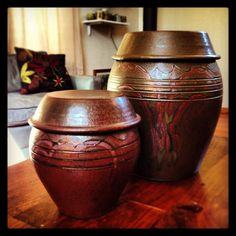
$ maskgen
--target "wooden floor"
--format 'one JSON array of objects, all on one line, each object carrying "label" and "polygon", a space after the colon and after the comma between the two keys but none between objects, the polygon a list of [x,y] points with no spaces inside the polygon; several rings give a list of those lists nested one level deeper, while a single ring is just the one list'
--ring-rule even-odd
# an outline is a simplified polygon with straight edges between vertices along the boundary
[{"label": "wooden floor", "polygon": [[8,227],[11,228],[158,228],[228,228],[228,114],[221,114],[215,133],[204,159],[199,172],[196,176],[182,181],[169,183],[152,182],[133,177],[128,184],[121,196],[117,207],[106,215],[95,219],[81,220],[67,217],[60,214],[39,180],[34,171],[31,161],[28,160],[8,168]]}]

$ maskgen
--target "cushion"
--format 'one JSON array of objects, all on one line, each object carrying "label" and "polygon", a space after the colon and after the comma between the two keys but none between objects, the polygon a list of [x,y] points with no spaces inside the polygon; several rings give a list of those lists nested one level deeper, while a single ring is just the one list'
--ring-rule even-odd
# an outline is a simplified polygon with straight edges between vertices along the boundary
[{"label": "cushion", "polygon": [[27,49],[15,47],[17,63],[20,73],[21,80],[21,84],[20,93],[22,94],[26,94],[44,92],[56,91],[60,90],[73,89],[71,79],[66,69],[65,64],[65,54],[47,54]]},{"label": "cushion", "polygon": [[85,75],[71,75],[72,85],[73,83],[73,88],[77,90],[90,90],[95,89],[95,85],[94,81],[95,81],[93,76]]},{"label": "cushion", "polygon": [[21,87],[21,84],[19,70],[17,65],[16,56],[15,54],[11,54],[9,55],[8,56],[8,60],[7,64],[8,68],[8,82],[7,84],[8,88],[8,92],[10,92],[19,91]]},{"label": "cushion", "polygon": [[40,102],[42,98],[46,93],[41,93],[29,94],[23,95],[18,92],[9,92],[8,95],[8,127],[15,126],[25,125],[28,124],[28,118],[30,118],[34,113]]}]

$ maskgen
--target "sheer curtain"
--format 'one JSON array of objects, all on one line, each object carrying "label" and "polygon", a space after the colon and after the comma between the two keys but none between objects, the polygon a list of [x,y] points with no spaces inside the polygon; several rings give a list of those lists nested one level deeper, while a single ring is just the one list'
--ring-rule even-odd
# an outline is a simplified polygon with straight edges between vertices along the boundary
[{"label": "sheer curtain", "polygon": [[51,54],[57,54],[61,53],[66,55],[66,67],[70,75],[83,74],[83,62],[81,38],[79,8],[8,8],[8,53],[15,53],[14,46],[21,47],[38,51],[46,51]]}]

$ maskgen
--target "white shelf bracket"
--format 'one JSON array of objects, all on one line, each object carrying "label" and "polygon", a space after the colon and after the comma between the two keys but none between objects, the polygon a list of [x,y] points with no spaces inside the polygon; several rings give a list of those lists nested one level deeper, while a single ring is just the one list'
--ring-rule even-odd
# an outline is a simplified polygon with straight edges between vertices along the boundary
[{"label": "white shelf bracket", "polygon": [[91,36],[91,32],[92,34],[91,29],[91,25],[89,23],[87,26],[87,32],[88,36]]}]

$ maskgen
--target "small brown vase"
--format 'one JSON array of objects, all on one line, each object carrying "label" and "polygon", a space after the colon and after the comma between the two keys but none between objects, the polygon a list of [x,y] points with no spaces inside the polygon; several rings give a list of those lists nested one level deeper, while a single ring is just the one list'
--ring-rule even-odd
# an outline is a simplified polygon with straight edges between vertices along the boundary
[{"label": "small brown vase", "polygon": [[87,218],[100,216],[106,213],[115,207],[122,192],[134,168],[139,152],[140,143],[138,131],[136,126],[141,119],[134,111],[128,99],[120,93],[105,91],[94,90],[90,91],[74,90],[65,90],[67,91],[54,92],[48,93],[41,101],[35,113],[29,121],[30,125],[33,126],[30,136],[30,154],[36,171],[41,181],[58,208],[60,212],[68,216],[80,218]]},{"label": "small brown vase", "polygon": [[117,52],[108,81],[108,90],[115,91],[121,91],[129,98],[137,113],[141,115],[142,120],[139,126],[141,138],[141,153],[138,163],[136,173],[148,179],[161,181],[178,180],[191,176],[198,172],[202,160],[210,142],[220,113],[222,100],[222,80],[220,72],[216,62],[220,57],[215,53],[207,33],[203,32],[179,31],[149,31],[144,32],[130,32],[125,35]]}]

